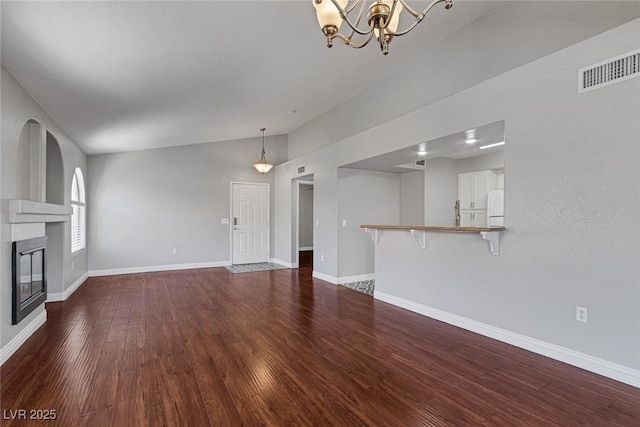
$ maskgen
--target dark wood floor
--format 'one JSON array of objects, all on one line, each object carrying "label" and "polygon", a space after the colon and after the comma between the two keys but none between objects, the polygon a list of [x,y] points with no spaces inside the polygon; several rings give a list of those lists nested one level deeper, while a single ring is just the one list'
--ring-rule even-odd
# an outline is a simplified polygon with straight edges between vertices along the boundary
[{"label": "dark wood floor", "polygon": [[374,426],[474,425],[495,426],[640,425],[640,390],[374,300],[366,295],[311,278],[309,265],[298,270],[232,274],[223,268],[91,278],[65,302],[47,304],[48,321],[1,369],[2,426],[31,425],[31,421],[9,420],[16,410],[55,410],[56,419],[43,425],[134,426],[257,426],[261,425]]}]

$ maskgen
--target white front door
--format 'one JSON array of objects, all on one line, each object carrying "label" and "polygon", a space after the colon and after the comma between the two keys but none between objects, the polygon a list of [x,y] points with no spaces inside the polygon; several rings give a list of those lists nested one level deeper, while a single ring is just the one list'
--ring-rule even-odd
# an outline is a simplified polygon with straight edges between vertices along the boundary
[{"label": "white front door", "polygon": [[232,183],[232,264],[241,264],[267,262],[269,258],[269,184],[254,184]]}]

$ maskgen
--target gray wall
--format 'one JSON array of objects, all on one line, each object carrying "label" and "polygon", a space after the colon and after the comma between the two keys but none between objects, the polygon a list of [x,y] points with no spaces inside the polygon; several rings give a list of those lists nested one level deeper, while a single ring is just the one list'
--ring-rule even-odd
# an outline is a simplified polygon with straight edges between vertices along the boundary
[{"label": "gray wall", "polygon": [[498,152],[481,156],[467,158],[458,160],[456,164],[458,174],[459,173],[471,172],[475,171],[495,169],[504,169],[504,151]]},{"label": "gray wall", "polygon": [[[273,183],[273,172],[261,175],[251,165],[259,158],[261,139],[255,138],[245,140],[211,143],[133,152],[89,156],[89,190],[88,197],[89,227],[89,270],[96,271],[200,263],[221,263],[230,261],[230,226],[221,224],[221,219],[230,217],[230,181]],[[287,148],[287,136],[266,137],[267,158],[275,165],[285,159]],[[271,218],[273,218],[273,197],[271,197]],[[177,248],[177,255],[172,253],[173,248]]]},{"label": "gray wall", "polygon": [[[446,42],[425,49],[423,54],[404,67],[380,80],[289,134],[289,159],[297,158],[393,119],[445,98],[507,71],[530,62],[532,58],[540,58],[553,52],[560,42],[565,46],[569,46],[619,23],[626,22],[640,15],[640,2],[606,2],[584,1],[579,3],[572,1],[554,1],[555,5],[553,16],[539,1],[520,2],[512,8],[507,2],[490,13],[447,38]],[[511,47],[513,40],[507,35],[511,32],[518,32],[531,42],[514,52]],[[597,21],[583,16],[590,9],[600,10],[601,14]],[[460,7],[473,8],[475,1],[465,1]],[[370,108],[382,99],[385,108]],[[496,57],[495,52],[509,51],[513,53]],[[420,25],[429,25],[428,19]],[[497,58],[488,62],[486,57]],[[452,52],[465,52],[465,54],[452,54]],[[555,37],[548,37],[551,31]]]},{"label": "gray wall", "polygon": [[[63,292],[65,288],[64,284],[65,266],[64,259],[65,237],[64,233],[66,228],[64,223],[46,223],[47,247],[47,284],[49,292]],[[64,187],[64,174],[63,161],[59,146],[59,142],[47,131],[46,140],[46,202],[54,204],[64,204],[64,195],[71,190]]]},{"label": "gray wall", "polygon": [[424,223],[425,180],[425,171],[419,171],[402,174],[400,176],[400,224],[407,225],[415,225]]},{"label": "gray wall", "polygon": [[[400,174],[341,168],[338,171],[338,253],[340,261],[338,265],[338,278],[354,276],[374,273],[374,249],[371,243],[371,237],[359,227],[363,224],[397,224],[400,219]],[[342,220],[346,220],[346,227],[343,226]]]},{"label": "gray wall", "polygon": [[312,184],[300,184],[299,211],[299,241],[298,243],[300,248],[313,248],[313,197],[314,193]]},{"label": "gray wall", "polygon": [[[1,179],[0,239],[0,280],[1,284],[0,297],[0,345],[4,347],[44,310],[44,307],[35,311],[19,324],[11,326],[11,227],[8,216],[8,199],[29,199],[28,150],[25,145],[26,141],[21,141],[21,133],[27,121],[34,120],[42,124],[46,130],[54,136],[59,146],[62,163],[61,179],[57,182],[64,186],[63,193],[64,204],[70,206],[70,191],[73,172],[77,166],[86,171],[86,156],[37,104],[5,69],[1,67],[1,137],[2,143],[0,149]],[[53,272],[58,280],[53,282],[48,289],[50,293],[61,293],[82,278],[87,271],[87,251],[82,251],[72,257],[70,249],[70,223],[53,226],[54,234],[52,238],[61,242],[60,246],[53,246],[48,249],[50,256],[55,257],[63,263],[58,270]],[[50,231],[51,227],[47,227],[47,235]],[[54,197],[59,198],[60,193]]]},{"label": "gray wall", "polygon": [[[337,168],[327,168],[326,165],[335,163],[337,157],[334,145],[297,159],[286,162],[274,168],[275,200],[274,234],[275,258],[282,262],[294,264],[296,259],[294,234],[295,224],[295,200],[293,188],[294,181],[301,177],[297,173],[298,166],[302,165],[306,166],[305,176],[313,175],[314,187],[314,274],[318,273],[330,277],[337,277]],[[324,254],[324,261],[320,260]]]},{"label": "gray wall", "polygon": [[458,161],[452,159],[440,158],[427,160],[425,175],[425,223],[429,225],[444,225],[449,226],[454,225],[455,217],[454,208],[458,190],[457,185],[457,167]]},{"label": "gray wall", "polygon": [[491,169],[504,169],[504,151],[480,156],[467,158],[458,160],[442,158],[429,159],[426,166],[425,181],[425,223],[429,225],[444,225],[449,226],[454,225],[455,217],[454,206],[458,196],[457,182],[459,173]]},{"label": "gray wall", "polygon": [[[381,291],[472,320],[494,326],[636,370],[640,368],[640,272],[636,262],[640,257],[640,224],[631,213],[640,210],[640,195],[635,187],[640,180],[640,121],[640,79],[635,79],[583,94],[576,94],[577,69],[637,48],[640,19],[511,71],[405,115],[356,134],[284,164],[276,172],[276,196],[285,182],[288,190],[297,164],[307,163],[315,176],[316,203],[318,219],[329,227],[316,242],[315,252],[341,251],[338,239],[330,234],[338,228],[334,198],[337,187],[334,176],[337,167],[498,120],[506,120],[505,171],[508,183],[505,189],[505,214],[509,219],[509,228],[502,238],[501,256],[491,256],[486,242],[476,235],[432,233],[426,250],[419,249],[412,237],[408,245],[386,246],[384,233],[379,247],[388,249],[376,258],[389,257],[398,262],[384,271],[376,271],[376,285]],[[290,207],[285,193],[280,194],[284,211],[276,207],[276,255],[291,256],[286,228]],[[328,276],[336,276],[340,266],[336,258],[314,267]],[[575,322],[575,306],[589,308],[589,324]],[[324,139],[318,134],[316,144]]]}]

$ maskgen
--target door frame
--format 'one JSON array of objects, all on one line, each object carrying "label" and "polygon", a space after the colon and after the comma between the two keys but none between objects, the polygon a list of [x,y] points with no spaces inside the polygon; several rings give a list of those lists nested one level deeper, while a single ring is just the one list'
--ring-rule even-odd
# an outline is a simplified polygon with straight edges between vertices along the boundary
[{"label": "door frame", "polygon": [[237,184],[246,185],[257,185],[267,187],[267,208],[266,212],[267,216],[267,262],[271,262],[271,245],[270,240],[271,224],[270,217],[271,203],[270,184],[268,183],[258,182],[230,181],[230,187],[229,224],[229,235],[230,265],[233,265],[233,204],[234,200],[233,193],[233,186]]},{"label": "door frame", "polygon": [[[295,235],[293,249],[294,247],[294,255],[293,259],[294,263],[294,268],[299,268],[299,254],[300,248],[299,244],[300,236],[300,189],[301,185],[314,185],[313,174],[305,176],[301,178],[295,179],[296,185],[296,203],[295,210],[296,208],[295,219]],[[315,239],[315,233],[314,234],[314,241]],[[315,204],[314,206],[314,212],[315,210]],[[315,225],[313,230],[315,231]],[[313,222],[313,216],[312,219]]]}]

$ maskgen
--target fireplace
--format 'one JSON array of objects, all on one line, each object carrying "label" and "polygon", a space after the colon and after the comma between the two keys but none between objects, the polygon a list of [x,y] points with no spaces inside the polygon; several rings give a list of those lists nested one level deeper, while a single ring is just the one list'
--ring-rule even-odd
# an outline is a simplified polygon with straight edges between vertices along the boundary
[{"label": "fireplace", "polygon": [[12,248],[12,324],[17,324],[38,307],[46,301],[47,297],[46,274],[46,256],[47,236],[12,242]]}]

